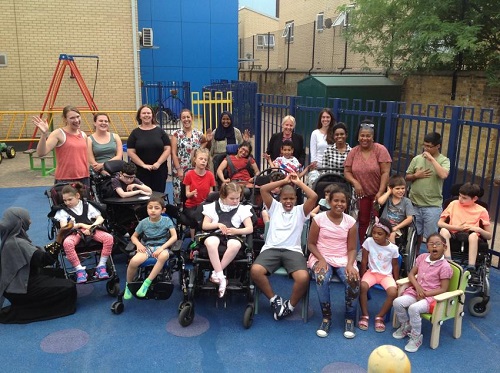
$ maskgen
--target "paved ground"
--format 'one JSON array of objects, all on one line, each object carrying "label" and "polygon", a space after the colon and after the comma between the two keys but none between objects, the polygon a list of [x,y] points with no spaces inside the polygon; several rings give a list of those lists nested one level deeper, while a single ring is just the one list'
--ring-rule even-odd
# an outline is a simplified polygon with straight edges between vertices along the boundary
[{"label": "paved ground", "polygon": [[49,186],[53,184],[54,180],[53,176],[48,176],[44,177],[41,175],[41,171],[34,171],[30,170],[29,155],[22,152],[27,149],[27,145],[21,144],[13,144],[17,152],[15,158],[9,159],[5,156],[3,156],[3,160],[0,166],[0,188],[15,187],[44,186]]}]

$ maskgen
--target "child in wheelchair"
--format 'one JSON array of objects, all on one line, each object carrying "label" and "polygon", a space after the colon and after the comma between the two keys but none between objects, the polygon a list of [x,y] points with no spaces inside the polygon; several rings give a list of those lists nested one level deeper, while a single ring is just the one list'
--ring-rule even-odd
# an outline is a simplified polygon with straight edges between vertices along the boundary
[{"label": "child in wheelchair", "polygon": [[152,194],[152,189],[141,181],[136,177],[137,167],[134,163],[124,163],[122,168],[120,172],[111,180],[112,187],[114,191],[119,197],[123,198],[130,197],[138,195],[143,195],[148,196]]},{"label": "child in wheelchair", "polygon": [[177,234],[174,224],[170,218],[162,215],[165,210],[165,203],[163,198],[152,196],[147,205],[147,209],[148,217],[140,221],[136,228],[134,233],[131,238],[132,243],[136,245],[137,251],[130,261],[127,270],[127,282],[123,298],[127,300],[132,298],[132,293],[129,288],[128,283],[133,281],[139,267],[142,264],[149,258],[155,258],[156,262],[148,277],[144,281],[142,285],[136,293],[136,297],[144,298],[152,282],[161,271],[170,254],[168,249],[177,241]]},{"label": "child in wheelchair", "polygon": [[387,219],[391,225],[391,232],[389,238],[389,242],[396,243],[396,237],[400,237],[402,234],[402,229],[410,225],[413,221],[413,216],[415,213],[413,206],[409,198],[405,197],[406,189],[406,182],[403,176],[394,175],[389,178],[387,191],[379,197],[377,201],[380,206],[385,205],[381,215],[381,218]]},{"label": "child in wheelchair", "polygon": [[102,243],[102,249],[100,259],[95,271],[95,276],[99,279],[108,279],[109,275],[106,269],[106,264],[112,250],[114,240],[112,235],[98,228],[104,221],[100,211],[87,201],[82,199],[84,185],[78,181],[74,183],[64,186],[62,190],[63,201],[65,206],[57,211],[54,216],[62,228],[69,224],[73,224],[73,233],[71,233],[63,240],[63,247],[67,258],[76,271],[76,281],[78,284],[87,282],[87,274],[86,269],[81,263],[76,250],[76,245],[83,239],[90,238],[95,241]]},{"label": "child in wheelchair", "polygon": [[460,187],[458,200],[452,201],[442,213],[437,227],[441,228],[440,233],[446,240],[446,246],[445,257],[451,259],[451,252],[450,241],[468,242],[468,264],[467,269],[471,274],[471,282],[478,282],[479,280],[476,271],[476,262],[480,240],[490,240],[492,237],[490,220],[488,212],[484,207],[476,203],[480,193],[480,187],[475,184],[467,183],[464,184]]},{"label": "child in wheelchair", "polygon": [[[235,182],[231,182],[222,184],[219,194],[220,198],[216,201],[203,206],[203,217],[202,230],[211,232],[204,240],[204,244],[207,249],[208,254],[213,270],[209,281],[219,285],[218,290],[218,295],[221,299],[225,293],[227,282],[223,271],[234,259],[240,250],[243,241],[240,236],[253,233],[252,213],[251,206],[239,204],[243,195],[243,190],[242,186]],[[221,260],[219,256],[219,245],[224,245],[226,248]]]}]

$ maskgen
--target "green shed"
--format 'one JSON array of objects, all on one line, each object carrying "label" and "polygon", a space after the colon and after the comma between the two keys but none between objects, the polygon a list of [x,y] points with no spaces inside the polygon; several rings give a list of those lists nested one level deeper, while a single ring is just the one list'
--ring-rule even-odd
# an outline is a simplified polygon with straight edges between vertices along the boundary
[{"label": "green shed", "polygon": [[384,76],[362,75],[311,75],[298,82],[297,96],[336,98],[359,99],[365,100],[388,101],[400,101],[401,95],[402,85]]}]

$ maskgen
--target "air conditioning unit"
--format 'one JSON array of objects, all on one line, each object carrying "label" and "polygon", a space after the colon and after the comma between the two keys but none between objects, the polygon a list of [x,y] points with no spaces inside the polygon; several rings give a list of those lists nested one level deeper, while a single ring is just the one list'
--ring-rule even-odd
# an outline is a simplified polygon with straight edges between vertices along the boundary
[{"label": "air conditioning unit", "polygon": [[151,28],[143,28],[141,33],[142,35],[141,42],[141,46],[146,47],[153,47],[154,43],[153,42],[153,29]]}]

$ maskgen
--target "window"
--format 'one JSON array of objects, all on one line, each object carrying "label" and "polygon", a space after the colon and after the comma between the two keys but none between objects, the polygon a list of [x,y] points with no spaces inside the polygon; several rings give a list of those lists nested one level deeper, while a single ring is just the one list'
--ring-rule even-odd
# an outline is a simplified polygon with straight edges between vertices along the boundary
[{"label": "window", "polygon": [[257,35],[257,49],[264,49],[268,48],[269,49],[273,49],[275,46],[275,39],[274,34],[261,34]]},{"label": "window", "polygon": [[293,42],[294,34],[294,21],[290,21],[285,24],[284,32],[283,30],[283,32],[282,37],[286,38],[287,41]]},{"label": "window", "polygon": [[322,13],[320,13],[316,15],[316,31],[321,32],[323,31],[324,27],[324,14]]}]

